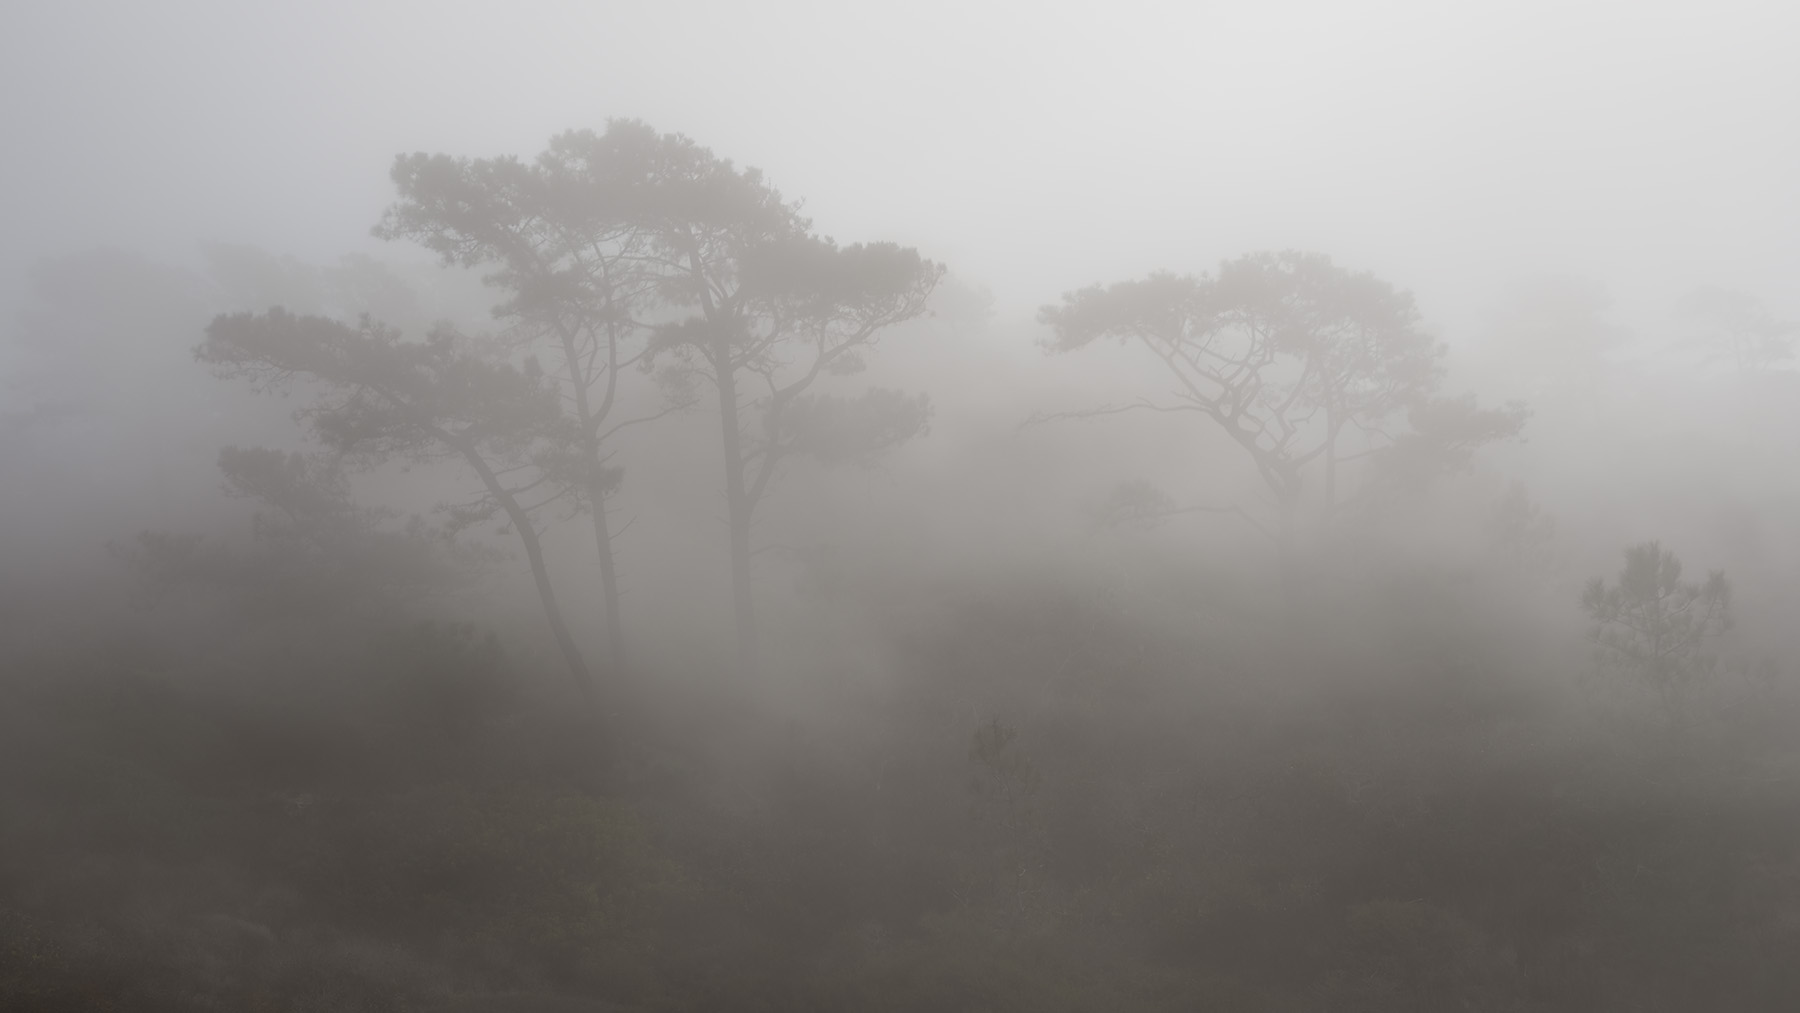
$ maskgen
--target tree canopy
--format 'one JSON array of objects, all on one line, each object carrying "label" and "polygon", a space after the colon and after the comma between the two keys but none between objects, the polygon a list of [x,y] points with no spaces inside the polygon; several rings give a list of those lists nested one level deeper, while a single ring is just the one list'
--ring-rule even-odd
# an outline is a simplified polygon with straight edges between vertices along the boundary
[{"label": "tree canopy", "polygon": [[1211,275],[1154,274],[1146,278],[1079,290],[1041,311],[1040,320],[1052,329],[1044,347],[1054,353],[1071,352],[1105,339],[1140,347],[1160,362],[1176,385],[1168,398],[1068,414],[1089,415],[1141,409],[1198,416],[1221,429],[1246,453],[1278,507],[1283,559],[1291,559],[1292,523],[1314,464],[1322,470],[1322,512],[1328,521],[1339,505],[1339,465],[1361,458],[1383,458],[1392,473],[1417,475],[1460,463],[1475,445],[1515,433],[1524,422],[1521,410],[1481,411],[1471,399],[1440,399],[1444,347],[1424,330],[1412,297],[1370,274],[1345,270],[1323,254],[1285,251],[1250,254],[1224,263]]},{"label": "tree canopy", "polygon": [[365,319],[359,326],[277,310],[225,315],[214,319],[195,355],[223,376],[245,379],[268,388],[306,380],[316,386],[315,399],[299,413],[322,445],[342,455],[373,462],[396,456],[414,459],[457,457],[478,476],[484,493],[461,513],[464,517],[503,513],[524,545],[544,611],[572,676],[591,701],[591,676],[558,605],[530,505],[520,498],[541,482],[508,485],[497,462],[526,458],[545,441],[555,441],[562,421],[554,391],[541,379],[502,360],[491,347],[441,328],[423,341],[407,341],[394,329]]}]

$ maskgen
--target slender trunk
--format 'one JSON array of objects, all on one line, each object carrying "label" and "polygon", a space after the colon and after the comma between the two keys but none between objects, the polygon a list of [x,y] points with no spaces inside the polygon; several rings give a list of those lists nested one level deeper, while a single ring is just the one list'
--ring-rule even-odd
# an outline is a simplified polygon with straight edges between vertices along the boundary
[{"label": "slender trunk", "polygon": [[746,676],[754,676],[759,670],[759,645],[752,593],[750,563],[750,524],[753,505],[746,487],[745,467],[738,414],[738,398],[729,347],[721,340],[711,349],[719,399],[726,482],[732,589],[739,667]]},{"label": "slender trunk", "polygon": [[[577,421],[581,430],[581,441],[588,473],[586,488],[603,588],[603,608],[609,662],[614,675],[624,670],[624,653],[616,565],[605,508],[605,487],[601,453],[597,433],[599,422],[590,404],[588,386],[583,380],[580,357],[572,334],[564,329],[561,334],[561,344],[576,406]],[[615,381],[617,373],[616,347],[615,343],[609,349],[608,384]],[[599,413],[604,417],[611,404],[612,396],[610,387]]]},{"label": "slender trunk", "polygon": [[590,478],[588,493],[603,589],[604,611],[609,662],[615,675],[624,671],[624,651],[616,564],[605,506],[603,481],[595,464],[595,475]]},{"label": "slender trunk", "polygon": [[1325,454],[1325,469],[1323,495],[1324,499],[1323,513],[1324,529],[1328,534],[1333,524],[1336,500],[1335,495],[1338,461],[1336,451],[1336,446],[1340,429],[1334,421],[1328,421],[1328,436]]},{"label": "slender trunk", "polygon": [[458,450],[477,473],[486,488],[506,513],[525,548],[537,591],[554,637],[580,693],[591,711],[597,707],[592,676],[584,658],[570,633],[557,600],[548,572],[540,540],[529,516],[478,453],[468,446],[457,446]]}]

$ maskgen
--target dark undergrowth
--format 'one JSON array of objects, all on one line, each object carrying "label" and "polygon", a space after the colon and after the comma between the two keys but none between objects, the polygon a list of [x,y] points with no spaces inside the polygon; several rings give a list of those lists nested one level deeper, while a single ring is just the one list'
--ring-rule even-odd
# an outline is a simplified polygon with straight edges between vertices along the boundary
[{"label": "dark undergrowth", "polygon": [[[1709,695],[1680,723],[1564,693],[1560,660],[1493,612],[1371,627],[1350,617],[1245,630],[1164,598],[1154,609],[1081,593],[973,585],[919,590],[886,605],[880,675],[810,673],[832,703],[802,707],[782,693],[647,674],[613,686],[603,731],[486,635],[466,626],[338,617],[249,626],[207,639],[143,632],[142,617],[97,618],[60,634],[13,638],[0,691],[0,1008],[39,1011],[569,1009],[817,1011],[1522,1011],[1800,1010],[1800,809],[1791,702],[1778,688]],[[1367,614],[1397,615],[1391,590]]]}]

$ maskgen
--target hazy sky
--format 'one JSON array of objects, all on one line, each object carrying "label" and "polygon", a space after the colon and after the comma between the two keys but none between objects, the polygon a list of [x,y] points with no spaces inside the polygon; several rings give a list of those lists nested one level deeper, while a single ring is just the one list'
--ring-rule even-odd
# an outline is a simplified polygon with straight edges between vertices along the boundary
[{"label": "hazy sky", "polygon": [[1316,247],[1416,289],[1431,316],[1453,326],[1505,276],[1546,268],[1603,276],[1629,303],[1700,281],[1740,284],[1795,312],[1800,264],[1800,4],[1791,2],[851,3],[52,2],[13,1],[0,16],[1,270],[9,283],[35,257],[106,243],[186,257],[200,239],[248,242],[317,259],[368,246],[367,230],[391,195],[385,171],[400,150],[534,154],[552,132],[627,115],[688,134],[737,161],[760,166],[838,239],[900,238],[993,288],[1005,310],[1026,311],[1071,286],[1162,268],[1197,269],[1251,248]]}]

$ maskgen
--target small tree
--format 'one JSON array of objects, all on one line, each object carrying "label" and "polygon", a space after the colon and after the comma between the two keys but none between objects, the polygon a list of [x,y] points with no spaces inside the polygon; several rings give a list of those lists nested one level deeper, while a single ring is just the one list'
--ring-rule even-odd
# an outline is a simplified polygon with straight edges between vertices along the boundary
[{"label": "small tree", "polygon": [[1530,498],[1522,481],[1514,481],[1488,518],[1487,532],[1495,549],[1516,562],[1534,571],[1548,570],[1554,566],[1556,558],[1556,519]]},{"label": "small tree", "polygon": [[1613,585],[1599,577],[1591,578],[1581,598],[1582,607],[1594,624],[1590,632],[1601,667],[1620,672],[1653,690],[1666,706],[1672,704],[1679,693],[1716,669],[1717,658],[1705,648],[1732,627],[1731,588],[1722,572],[1712,572],[1704,582],[1682,581],[1682,562],[1655,540],[1627,548],[1625,563]]}]

